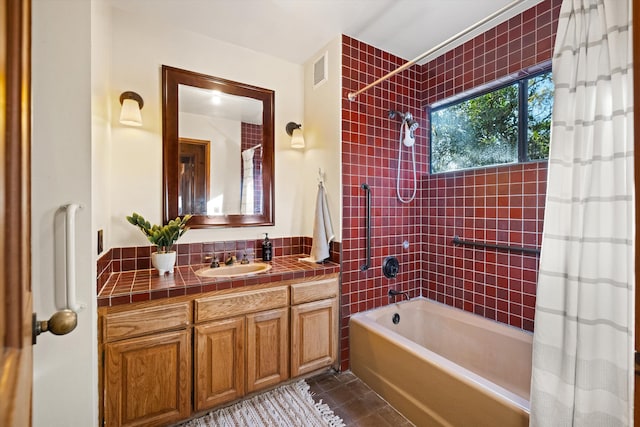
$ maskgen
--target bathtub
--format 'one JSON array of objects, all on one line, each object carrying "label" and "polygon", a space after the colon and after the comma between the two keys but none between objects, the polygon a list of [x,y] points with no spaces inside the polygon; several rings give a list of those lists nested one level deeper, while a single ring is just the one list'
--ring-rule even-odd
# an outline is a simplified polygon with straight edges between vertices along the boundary
[{"label": "bathtub", "polygon": [[[353,315],[350,320],[350,362],[353,373],[360,378],[417,426],[482,426],[493,427],[528,426],[532,338],[530,333],[420,297],[412,300]],[[395,314],[399,315],[399,323],[393,324]]]}]

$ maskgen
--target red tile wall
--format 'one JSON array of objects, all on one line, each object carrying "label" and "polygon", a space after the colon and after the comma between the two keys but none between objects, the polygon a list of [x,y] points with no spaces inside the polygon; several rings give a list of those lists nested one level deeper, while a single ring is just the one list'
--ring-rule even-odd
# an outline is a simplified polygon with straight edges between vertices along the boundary
[{"label": "red tile wall", "polygon": [[[180,266],[205,263],[205,258],[215,254],[219,259],[223,259],[225,253],[230,253],[241,259],[245,252],[250,260],[261,259],[262,255],[262,240],[223,241],[177,244],[173,246],[177,253],[176,265]],[[151,252],[155,251],[155,246],[143,246],[139,247],[133,247],[113,248],[103,254],[97,261],[97,290],[100,291],[112,273],[136,270],[143,270],[151,268]],[[277,258],[284,256],[310,253],[312,238],[308,237],[288,237],[284,238],[272,238],[273,256]],[[330,262],[340,263],[341,244],[337,242],[330,242]]]},{"label": "red tile wall", "polygon": [[421,85],[421,96],[423,106],[518,72],[551,59],[560,7],[562,0],[545,0],[537,5],[465,43],[422,66]]},{"label": "red tile wall", "polygon": [[[262,213],[262,196],[263,192],[262,187],[262,146],[254,150],[254,212],[258,213]],[[263,129],[262,125],[253,124],[242,122],[241,125],[241,151],[254,147],[262,143]],[[243,171],[242,158],[240,158],[240,170]]]},{"label": "red tile wall", "polygon": [[425,214],[423,227],[426,258],[423,295],[431,299],[527,330],[533,330],[533,325],[538,263],[538,257],[532,254],[452,245],[452,239],[455,234],[466,240],[539,249],[541,241],[546,189],[546,161],[509,166],[478,169],[471,171],[433,175],[424,179],[424,194]]},{"label": "red tile wall", "polygon": [[[396,196],[396,180],[398,157],[400,118],[388,119],[390,109],[412,113],[421,126],[416,133],[416,158],[418,182],[428,172],[428,148],[425,123],[425,111],[420,108],[419,73],[418,66],[413,67],[362,94],[354,102],[347,99],[347,93],[357,90],[403,64],[404,60],[347,36],[342,37],[342,74],[343,78],[342,125],[343,208],[342,275],[341,365],[344,370],[349,366],[348,321],[352,314],[388,304],[390,300],[387,294],[389,289],[408,291],[411,296],[421,295],[423,262],[422,243],[422,208],[419,191],[415,200],[408,204],[402,204]],[[360,188],[363,182],[371,187],[372,239],[372,266],[364,272],[360,268],[365,262],[366,241],[365,216],[365,192]],[[409,151],[403,147],[401,193],[405,199],[410,196],[413,185]],[[384,277],[381,266],[386,256],[396,256],[400,263],[400,272],[395,280]],[[409,242],[408,250],[401,247],[404,240]]]},{"label": "red tile wall", "polygon": [[[546,162],[531,163],[433,175],[425,177],[423,182],[425,265],[423,296],[526,330],[533,330],[538,261],[536,255],[485,249],[454,247],[451,242],[454,235],[459,235],[462,239],[517,246],[540,247],[541,241],[546,187],[547,167]],[[422,66],[422,98],[424,106],[507,76],[515,75],[551,59],[561,0],[547,0]]]},{"label": "red tile wall", "polygon": [[[343,84],[342,111],[343,218],[342,271],[341,368],[349,367],[348,320],[353,313],[389,304],[388,289],[393,288],[424,296],[529,330],[533,328],[537,260],[536,256],[454,247],[449,243],[454,234],[470,239],[486,240],[522,246],[540,244],[546,184],[546,166],[545,162],[491,168],[429,176],[428,116],[425,109],[429,104],[544,62],[551,58],[557,21],[561,0],[547,0],[424,65],[410,68],[349,101],[347,94],[363,87],[404,63],[405,60],[343,35],[342,72]],[[417,200],[407,205],[398,202],[395,189],[399,131],[399,120],[386,117],[389,109],[412,112],[420,124],[415,145],[419,186]],[[360,271],[365,255],[365,196],[359,185],[366,182],[371,186],[373,226],[372,269]],[[401,267],[399,277],[391,280],[384,277],[381,270],[382,260],[389,255],[397,256]],[[404,156],[401,182],[403,198],[407,196],[411,187],[410,166]],[[401,247],[405,239],[411,244],[407,251]]]}]

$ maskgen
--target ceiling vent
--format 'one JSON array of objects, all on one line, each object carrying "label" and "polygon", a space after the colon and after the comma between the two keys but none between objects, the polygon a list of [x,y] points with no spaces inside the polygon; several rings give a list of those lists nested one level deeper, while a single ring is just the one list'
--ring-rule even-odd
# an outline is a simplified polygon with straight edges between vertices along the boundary
[{"label": "ceiling vent", "polygon": [[313,65],[313,85],[314,89],[320,86],[326,82],[328,78],[328,63],[327,59],[328,55],[328,52],[326,52],[316,60]]}]

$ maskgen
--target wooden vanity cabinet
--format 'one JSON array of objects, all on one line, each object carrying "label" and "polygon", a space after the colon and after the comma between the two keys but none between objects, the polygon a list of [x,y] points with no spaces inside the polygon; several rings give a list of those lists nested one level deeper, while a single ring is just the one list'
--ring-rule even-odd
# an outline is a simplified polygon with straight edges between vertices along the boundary
[{"label": "wooden vanity cabinet", "polygon": [[338,333],[338,278],[334,277],[328,279],[291,285],[291,376],[294,377],[318,370],[332,365],[337,359]]},{"label": "wooden vanity cabinet", "polygon": [[243,288],[222,290],[200,295],[178,297],[99,309],[99,344],[102,366],[99,377],[101,388],[101,414],[104,426],[155,426],[172,425],[212,408],[238,399],[250,393],[272,387],[288,379],[327,367],[336,362],[338,337],[338,276],[330,275],[314,279],[292,280]]},{"label": "wooden vanity cabinet", "polygon": [[[289,354],[289,290],[286,285],[266,288],[223,293],[195,300],[195,318],[197,323],[195,327],[194,404],[195,411],[202,411],[224,403],[232,401],[245,395],[278,384],[288,378]],[[237,316],[230,319],[226,318],[232,313]]]},{"label": "wooden vanity cabinet", "polygon": [[166,425],[189,417],[191,409],[191,332],[187,328],[191,316],[190,305],[184,302],[158,307],[142,307],[134,311],[127,311],[108,313],[103,316],[103,348],[104,426],[157,426]]}]

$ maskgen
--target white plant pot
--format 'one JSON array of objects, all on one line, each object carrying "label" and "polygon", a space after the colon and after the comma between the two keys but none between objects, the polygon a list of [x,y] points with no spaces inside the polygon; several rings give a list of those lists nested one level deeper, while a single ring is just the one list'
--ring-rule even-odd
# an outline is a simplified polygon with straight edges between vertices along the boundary
[{"label": "white plant pot", "polygon": [[176,261],[176,251],[170,251],[163,253],[153,252],[151,255],[151,262],[154,268],[158,270],[159,275],[163,275],[168,272],[169,274],[173,274]]}]

